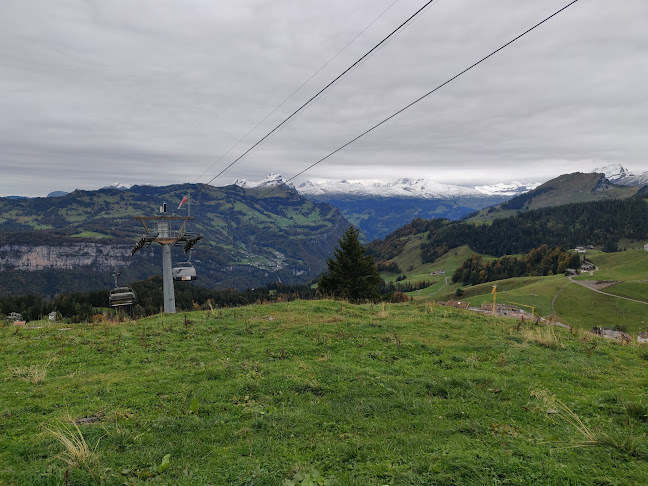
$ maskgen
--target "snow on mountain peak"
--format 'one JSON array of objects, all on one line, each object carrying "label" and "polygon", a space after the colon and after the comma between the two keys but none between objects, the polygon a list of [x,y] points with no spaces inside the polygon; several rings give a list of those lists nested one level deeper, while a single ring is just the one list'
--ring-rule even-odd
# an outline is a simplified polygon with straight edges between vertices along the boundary
[{"label": "snow on mountain peak", "polygon": [[614,183],[628,177],[634,177],[634,175],[619,163],[614,163],[605,166],[594,169],[593,173],[601,173],[605,175],[607,179]]},{"label": "snow on mountain peak", "polygon": [[541,185],[541,183],[524,184],[517,181],[514,181],[510,183],[499,183],[492,185],[477,186],[474,188],[482,194],[492,196],[496,195],[499,196],[515,196],[534,189]]},{"label": "snow on mountain peak", "polygon": [[612,183],[624,186],[642,186],[648,184],[648,172],[644,172],[640,174],[636,175],[632,173],[627,169],[618,163],[615,163],[594,169],[594,173],[603,173]]},{"label": "snow on mountain peak", "polygon": [[127,190],[133,187],[133,184],[125,184],[118,182],[116,182],[112,184],[101,188],[102,189],[110,189],[123,190]]},{"label": "snow on mountain peak", "polygon": [[236,179],[232,184],[245,188],[262,188],[273,187],[278,186],[284,184],[288,185],[289,187],[293,187],[293,185],[285,182],[280,174],[271,173],[266,176],[263,180],[257,182],[249,181],[245,179]]},{"label": "snow on mountain peak", "polygon": [[339,180],[327,179],[314,179],[303,182],[297,188],[298,192],[307,195],[325,195],[340,194],[362,196],[385,197],[412,197],[430,199],[448,199],[460,197],[478,197],[498,195],[503,196],[512,196],[536,188],[539,184],[523,184],[516,182],[509,184],[502,183],[490,186],[467,187],[463,186],[439,183],[430,179],[401,178],[393,181],[387,181],[376,179]]}]

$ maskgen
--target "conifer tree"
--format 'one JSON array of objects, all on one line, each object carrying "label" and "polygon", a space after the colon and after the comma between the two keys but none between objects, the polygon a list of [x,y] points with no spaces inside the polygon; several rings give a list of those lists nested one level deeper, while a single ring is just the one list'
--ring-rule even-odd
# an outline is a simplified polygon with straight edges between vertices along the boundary
[{"label": "conifer tree", "polygon": [[323,293],[346,299],[355,303],[367,301],[375,301],[379,299],[379,287],[382,280],[375,266],[373,256],[365,254],[365,250],[359,242],[359,230],[350,226],[339,241],[339,248],[335,248],[334,258],[327,258],[328,271],[321,278],[319,284],[319,290]]}]

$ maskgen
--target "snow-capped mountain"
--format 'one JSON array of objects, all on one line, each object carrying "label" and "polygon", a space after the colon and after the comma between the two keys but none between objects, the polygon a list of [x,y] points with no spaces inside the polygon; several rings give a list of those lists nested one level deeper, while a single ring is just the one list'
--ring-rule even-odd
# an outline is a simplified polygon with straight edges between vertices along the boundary
[{"label": "snow-capped mountain", "polygon": [[475,189],[484,195],[511,196],[519,195],[532,190],[540,186],[542,183],[522,183],[517,181],[513,181],[509,183],[498,183],[493,185],[475,186]]},{"label": "snow-capped mountain", "polygon": [[615,163],[594,169],[594,173],[603,173],[610,182],[620,185],[627,186],[642,186],[648,184],[648,172],[645,172],[638,175],[633,174],[619,163]]},{"label": "snow-capped mountain", "polygon": [[118,182],[116,182],[112,184],[107,186],[102,187],[101,189],[107,189],[126,190],[133,188],[133,184],[125,184]]},{"label": "snow-capped mountain", "polygon": [[299,184],[296,189],[302,194],[315,196],[330,195],[346,195],[380,197],[408,197],[428,199],[454,199],[468,197],[497,196],[514,196],[530,190],[538,186],[539,184],[524,184],[517,182],[470,187],[439,183],[429,179],[420,179],[402,178],[395,181],[387,181],[376,179],[337,180],[329,179],[313,179]]},{"label": "snow-capped mountain", "polygon": [[273,187],[284,184],[288,185],[290,187],[294,188],[294,186],[290,183],[285,182],[280,174],[270,173],[272,174],[267,175],[263,180],[255,182],[244,179],[236,179],[232,184],[245,188],[262,188]]}]

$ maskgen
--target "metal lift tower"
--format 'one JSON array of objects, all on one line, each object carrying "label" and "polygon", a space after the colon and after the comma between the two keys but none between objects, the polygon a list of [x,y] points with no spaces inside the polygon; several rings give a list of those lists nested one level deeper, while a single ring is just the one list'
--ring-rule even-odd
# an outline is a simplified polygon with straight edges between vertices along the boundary
[{"label": "metal lift tower", "polygon": [[[203,236],[186,232],[187,222],[195,218],[188,216],[170,216],[166,214],[167,208],[166,202],[160,208],[160,216],[136,216],[133,218],[140,221],[146,233],[136,244],[130,254],[134,254],[143,247],[150,247],[152,243],[159,243],[162,247],[163,288],[164,298],[164,313],[175,313],[176,311],[174,288],[172,272],[171,246],[178,245],[184,242],[184,251],[188,252]],[[183,221],[179,230],[173,230],[170,222]],[[156,230],[151,230],[147,224],[147,221],[157,221],[157,226]]]}]

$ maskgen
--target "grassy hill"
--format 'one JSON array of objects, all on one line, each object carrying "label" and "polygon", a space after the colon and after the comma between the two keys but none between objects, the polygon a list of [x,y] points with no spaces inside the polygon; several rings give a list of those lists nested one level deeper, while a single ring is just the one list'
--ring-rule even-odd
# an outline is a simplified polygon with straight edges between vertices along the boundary
[{"label": "grassy hill", "polygon": [[[524,325],[424,303],[377,306],[354,306],[330,300],[259,306],[149,318],[135,323],[73,325],[66,331],[45,323],[41,329],[0,328],[2,352],[6,363],[0,373],[4,391],[0,397],[0,483],[12,486],[68,484],[270,485],[285,484],[373,485],[538,484],[648,484],[647,407],[645,400],[645,367],[648,351],[639,345],[622,346],[585,333]],[[65,437],[78,439],[66,446]]]},{"label": "grassy hill", "polygon": [[518,196],[498,205],[480,211],[469,219],[478,222],[488,222],[498,218],[507,217],[524,211],[575,203],[579,203],[615,199],[623,199],[636,195],[643,188],[620,186],[616,185],[607,180],[603,174],[577,172],[570,174],[564,174],[545,183],[533,190]]},{"label": "grassy hill", "polygon": [[[461,300],[469,300],[472,306],[479,307],[484,303],[492,303],[492,286],[498,285],[498,303],[506,302],[534,307],[536,315],[550,317],[566,324],[584,329],[590,329],[594,326],[623,328],[634,335],[648,329],[648,252],[639,250],[611,253],[596,251],[589,257],[597,266],[598,270],[592,273],[586,272],[571,281],[563,275],[553,275],[542,277],[518,277],[465,287],[459,283],[452,283],[451,278],[456,268],[475,253],[467,245],[449,251],[433,263],[423,264],[420,255],[420,242],[425,240],[425,235],[408,235],[403,252],[392,259],[402,268],[409,263],[411,270],[405,273],[408,277],[401,283],[414,283],[426,280],[436,280],[435,284],[423,290],[407,293],[414,299],[431,299],[438,301],[457,299],[456,290],[463,289]],[[578,284],[582,280],[591,281],[611,281],[612,285],[604,288],[602,294]],[[382,272],[382,277],[392,282],[398,274]],[[446,271],[445,275],[431,277],[430,272],[441,269]],[[641,302],[633,302],[626,299],[633,299]],[[494,257],[484,256],[486,260]]]}]

